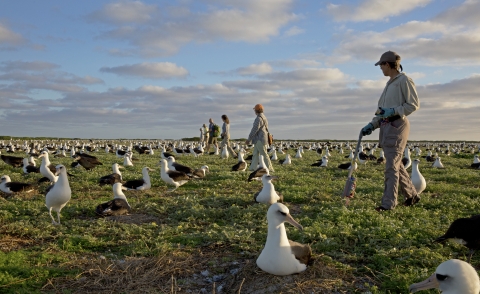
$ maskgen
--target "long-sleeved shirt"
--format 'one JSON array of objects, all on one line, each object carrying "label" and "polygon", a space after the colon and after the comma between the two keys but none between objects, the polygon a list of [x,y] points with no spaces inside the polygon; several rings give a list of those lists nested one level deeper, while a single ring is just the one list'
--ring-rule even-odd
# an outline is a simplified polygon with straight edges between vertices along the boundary
[{"label": "long-sleeved shirt", "polygon": [[225,137],[229,139],[230,137],[229,128],[230,130],[230,125],[225,122],[224,122],[222,126],[222,133],[224,136]]},{"label": "long-sleeved shirt", "polygon": [[254,122],[250,133],[248,139],[248,141],[254,144],[258,141],[265,145],[269,144],[268,143],[267,133],[268,133],[266,129],[268,129],[268,121],[263,113],[259,113],[261,114],[258,114]]},{"label": "long-sleeved shirt", "polygon": [[[419,109],[420,105],[414,81],[403,73],[400,73],[387,83],[378,102],[378,107],[387,108],[394,108],[395,114],[401,116],[402,118],[409,115],[418,109]],[[376,128],[379,128],[382,118],[374,117],[370,123]]]}]

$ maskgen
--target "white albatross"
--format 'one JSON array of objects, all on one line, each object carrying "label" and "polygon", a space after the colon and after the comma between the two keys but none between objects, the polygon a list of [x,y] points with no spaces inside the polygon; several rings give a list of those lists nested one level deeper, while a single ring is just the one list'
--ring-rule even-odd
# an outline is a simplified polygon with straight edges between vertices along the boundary
[{"label": "white albatross", "polygon": [[[46,191],[46,206],[49,212],[49,214],[52,220],[52,224],[56,225],[60,225],[60,212],[62,209],[68,202],[71,198],[71,190],[68,179],[67,172],[65,166],[61,165],[56,165],[56,171],[55,176],[58,176],[57,180],[54,185],[48,187]],[[52,214],[52,210],[57,211],[57,216],[58,222],[55,221]]]},{"label": "white albatross", "polygon": [[422,192],[426,187],[426,181],[422,174],[421,174],[419,170],[419,165],[420,161],[419,159],[415,159],[412,164],[412,167],[411,180],[417,192],[417,195],[421,194]]},{"label": "white albatross", "polygon": [[286,221],[301,230],[303,230],[302,226],[292,218],[287,207],[282,204],[277,202],[270,206],[267,213],[268,231],[266,243],[264,248],[256,261],[257,266],[266,272],[276,275],[288,275],[298,273],[306,270],[307,266],[311,260],[311,250],[310,246],[288,240],[285,229],[284,222]]},{"label": "white albatross", "polygon": [[261,190],[254,195],[254,200],[259,203],[272,204],[277,202],[278,201],[283,202],[283,195],[280,194],[276,191],[272,182],[272,180],[277,179],[279,178],[268,174],[264,174],[262,177],[262,182],[263,186]]},{"label": "white albatross", "polygon": [[444,294],[478,294],[480,291],[480,279],[475,269],[469,263],[456,259],[450,259],[440,264],[436,269],[435,273],[425,280],[421,282],[410,285],[409,290],[412,293],[424,290],[435,288],[439,289]]}]

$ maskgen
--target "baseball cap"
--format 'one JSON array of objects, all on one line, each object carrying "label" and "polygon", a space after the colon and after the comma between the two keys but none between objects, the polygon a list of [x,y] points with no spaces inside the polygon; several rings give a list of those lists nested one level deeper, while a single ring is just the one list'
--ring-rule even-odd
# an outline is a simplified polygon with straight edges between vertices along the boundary
[{"label": "baseball cap", "polygon": [[396,52],[390,51],[384,52],[381,56],[380,60],[376,63],[375,62],[375,66],[378,66],[380,63],[385,62],[400,62],[401,58]]}]

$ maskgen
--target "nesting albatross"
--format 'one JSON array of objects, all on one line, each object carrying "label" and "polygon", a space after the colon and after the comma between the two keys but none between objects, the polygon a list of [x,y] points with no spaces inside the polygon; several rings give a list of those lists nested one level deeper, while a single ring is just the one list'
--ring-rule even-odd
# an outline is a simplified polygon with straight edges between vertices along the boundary
[{"label": "nesting albatross", "polygon": [[301,230],[303,230],[302,226],[292,218],[287,207],[282,204],[277,202],[270,206],[267,213],[268,229],[268,233],[265,246],[258,258],[256,262],[258,267],[271,274],[278,275],[288,275],[298,273],[304,271],[311,262],[311,249],[309,245],[301,244],[287,239],[284,223],[286,221]]},{"label": "nesting albatross", "polygon": [[127,200],[127,199],[122,190],[122,184],[117,182],[113,184],[114,199],[109,201],[105,203],[99,204],[96,208],[95,212],[99,215],[104,216],[114,216],[126,214],[132,209]]}]

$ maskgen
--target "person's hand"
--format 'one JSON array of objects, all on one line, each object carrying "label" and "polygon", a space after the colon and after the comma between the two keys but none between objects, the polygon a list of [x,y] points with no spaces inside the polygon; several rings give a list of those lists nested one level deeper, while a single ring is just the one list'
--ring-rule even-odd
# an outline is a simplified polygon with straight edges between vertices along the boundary
[{"label": "person's hand", "polygon": [[361,131],[362,131],[362,136],[370,135],[374,129],[374,126],[370,123],[368,124],[364,127],[363,127]]},{"label": "person's hand", "polygon": [[375,114],[378,117],[383,118],[387,118],[395,115],[395,111],[394,108],[385,108],[379,107],[379,108]]}]

